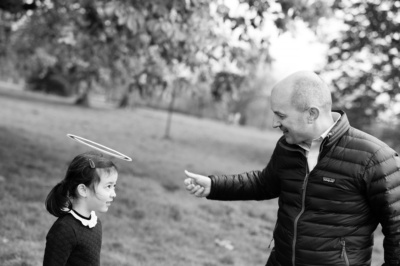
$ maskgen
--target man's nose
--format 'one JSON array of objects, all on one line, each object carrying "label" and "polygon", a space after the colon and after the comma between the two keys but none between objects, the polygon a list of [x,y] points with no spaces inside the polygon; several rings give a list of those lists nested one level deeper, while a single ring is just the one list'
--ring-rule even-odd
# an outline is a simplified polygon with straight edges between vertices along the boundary
[{"label": "man's nose", "polygon": [[281,126],[281,123],[274,115],[273,120],[273,125],[272,123],[273,128],[277,128]]}]

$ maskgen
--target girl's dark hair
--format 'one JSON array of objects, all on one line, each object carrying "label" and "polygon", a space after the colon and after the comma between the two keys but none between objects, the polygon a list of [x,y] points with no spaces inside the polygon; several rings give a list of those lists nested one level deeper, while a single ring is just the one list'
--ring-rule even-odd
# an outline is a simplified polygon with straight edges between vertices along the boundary
[{"label": "girl's dark hair", "polygon": [[52,189],[48,195],[45,202],[46,208],[50,214],[59,217],[69,212],[72,208],[71,198],[77,198],[76,189],[79,184],[83,184],[94,191],[94,185],[100,183],[100,177],[97,169],[103,169],[112,171],[112,169],[117,170],[116,165],[110,160],[106,158],[100,153],[86,152],[75,157],[69,165],[65,178]]}]

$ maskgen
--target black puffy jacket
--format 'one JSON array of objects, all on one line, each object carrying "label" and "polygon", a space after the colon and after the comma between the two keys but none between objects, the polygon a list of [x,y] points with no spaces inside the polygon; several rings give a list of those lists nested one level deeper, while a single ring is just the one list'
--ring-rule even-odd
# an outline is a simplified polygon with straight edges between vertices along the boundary
[{"label": "black puffy jacket", "polygon": [[279,197],[279,205],[277,222],[274,232],[275,246],[268,261],[267,265],[319,266],[324,265],[370,265],[373,245],[373,233],[380,222],[385,236],[384,245],[385,265],[400,265],[400,160],[396,152],[375,137],[351,127],[344,112],[338,111],[342,114],[340,119],[322,143],[318,163],[312,171],[308,171],[307,161],[304,150],[297,145],[289,145],[283,136],[278,142],[266,169],[235,175],[210,176],[212,183],[209,199],[222,200],[263,200]]}]

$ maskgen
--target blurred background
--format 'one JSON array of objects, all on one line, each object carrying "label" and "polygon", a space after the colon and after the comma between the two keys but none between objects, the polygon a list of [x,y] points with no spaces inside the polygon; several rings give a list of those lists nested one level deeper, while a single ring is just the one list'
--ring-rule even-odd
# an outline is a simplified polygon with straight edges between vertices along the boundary
[{"label": "blurred background", "polygon": [[[375,135],[399,151],[400,75],[400,0],[329,0],[325,1],[303,0],[80,0],[0,0],[0,265],[41,265],[46,234],[54,220],[44,209],[44,200],[49,190],[62,179],[69,161],[86,148],[65,138],[67,133],[76,134],[110,146],[134,158],[133,163],[120,162],[120,188],[116,202],[107,214],[101,216],[104,226],[102,256],[102,265],[264,265],[270,251],[271,232],[276,218],[276,202],[211,202],[190,197],[183,189],[184,169],[204,174],[241,172],[264,168],[280,134],[271,130],[272,117],[269,105],[269,92],[276,82],[297,70],[313,70],[331,86],[336,109],[347,111],[351,125]],[[378,228],[372,265],[380,265],[383,259],[382,236]]]}]

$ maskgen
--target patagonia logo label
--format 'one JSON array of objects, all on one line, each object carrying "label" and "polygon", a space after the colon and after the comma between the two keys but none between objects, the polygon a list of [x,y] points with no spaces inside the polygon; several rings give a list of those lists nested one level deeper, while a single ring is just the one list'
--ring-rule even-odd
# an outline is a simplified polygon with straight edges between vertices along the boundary
[{"label": "patagonia logo label", "polygon": [[323,177],[323,181],[329,183],[335,183],[336,179],[333,178]]}]

